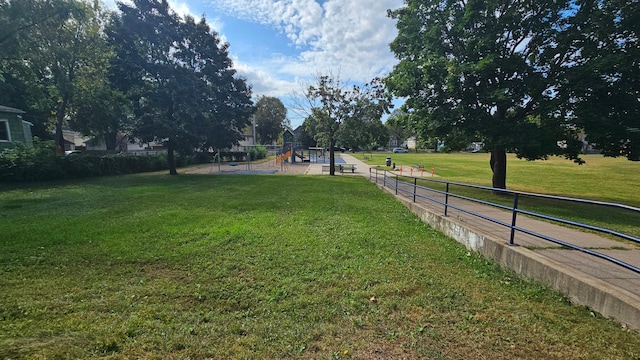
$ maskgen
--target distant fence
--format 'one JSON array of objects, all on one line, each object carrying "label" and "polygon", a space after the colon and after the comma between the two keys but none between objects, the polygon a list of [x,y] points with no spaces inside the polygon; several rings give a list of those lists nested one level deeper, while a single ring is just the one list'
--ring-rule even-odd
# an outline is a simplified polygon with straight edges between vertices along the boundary
[{"label": "distant fence", "polygon": [[[547,215],[538,212],[528,211],[519,207],[520,200],[524,198],[542,201],[555,201],[604,207],[627,213],[632,218],[640,219],[640,209],[626,205],[572,198],[521,192],[440,180],[420,178],[395,174],[384,170],[370,169],[370,181],[380,184],[398,195],[411,199],[412,202],[427,206],[448,216],[449,209],[454,209],[482,220],[497,224],[510,230],[508,241],[510,245],[515,245],[516,233],[527,234],[537,238],[600,258],[632,271],[640,274],[640,268],[600,252],[573,244],[565,240],[538,233],[536,229],[521,227],[517,219],[520,214],[550,222],[558,223],[612,236],[618,239],[640,244],[640,238],[610,229]],[[509,206],[505,204],[476,198],[466,195],[464,189],[472,189],[501,194],[504,199],[510,202]],[[481,213],[471,208],[478,204],[499,210],[500,215],[487,215],[496,212],[487,210]],[[640,221],[634,223],[640,224]]]}]

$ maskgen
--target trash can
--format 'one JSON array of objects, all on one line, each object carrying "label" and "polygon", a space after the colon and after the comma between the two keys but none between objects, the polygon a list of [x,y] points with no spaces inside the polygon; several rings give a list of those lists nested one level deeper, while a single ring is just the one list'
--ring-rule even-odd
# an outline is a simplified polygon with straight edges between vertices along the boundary
[{"label": "trash can", "polygon": [[386,160],[386,165],[387,167],[391,166],[391,157],[387,157]]}]

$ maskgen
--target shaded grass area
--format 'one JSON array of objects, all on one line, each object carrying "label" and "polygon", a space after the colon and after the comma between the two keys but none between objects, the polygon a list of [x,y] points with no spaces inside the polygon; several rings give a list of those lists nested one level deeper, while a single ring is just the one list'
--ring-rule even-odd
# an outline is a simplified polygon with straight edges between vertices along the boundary
[{"label": "shaded grass area", "polygon": [[344,177],[263,176],[135,175],[12,190],[0,193],[0,321],[0,358],[272,358],[379,359],[383,358],[480,359],[639,359],[640,336],[581,307],[570,306],[565,297],[534,282],[523,279],[472,253],[428,227],[396,201],[362,178]]},{"label": "shaded grass area", "polygon": [[[507,188],[511,190],[616,203],[640,208],[640,194],[635,190],[640,182],[640,162],[633,162],[620,158],[616,159],[595,155],[585,155],[586,164],[578,165],[565,159],[554,157],[544,161],[533,161],[519,160],[512,154],[508,155],[507,175]],[[409,175],[408,167],[418,164],[425,166],[425,171],[429,173],[433,167],[438,180],[466,183],[490,187],[492,174],[489,165],[490,155],[485,153],[435,153],[384,154],[374,153],[370,158],[369,164],[383,164],[386,156],[390,155],[399,168],[402,164],[405,175]],[[640,238],[640,213],[610,207],[579,204],[572,202],[527,198],[522,197],[519,203],[521,209],[611,229]],[[494,195],[489,191],[453,186],[449,189],[458,194],[511,206],[513,202],[512,198]],[[421,184],[444,192],[444,185],[426,181]],[[414,170],[414,175],[420,174]]]}]

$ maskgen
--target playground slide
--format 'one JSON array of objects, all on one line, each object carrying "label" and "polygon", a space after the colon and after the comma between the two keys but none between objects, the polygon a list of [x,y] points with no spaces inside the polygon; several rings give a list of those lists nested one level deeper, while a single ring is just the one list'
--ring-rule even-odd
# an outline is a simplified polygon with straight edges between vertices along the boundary
[{"label": "playground slide", "polygon": [[302,154],[297,152],[294,154],[299,158],[304,162],[309,159]]},{"label": "playground slide", "polygon": [[276,159],[276,163],[280,163],[283,161],[285,161],[291,157],[292,153],[292,151],[290,150],[285,153],[281,155],[278,155]]}]

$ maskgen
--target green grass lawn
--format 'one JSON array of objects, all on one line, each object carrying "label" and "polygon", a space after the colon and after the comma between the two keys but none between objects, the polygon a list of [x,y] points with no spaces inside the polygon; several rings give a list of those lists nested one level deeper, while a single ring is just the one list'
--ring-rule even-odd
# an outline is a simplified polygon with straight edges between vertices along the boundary
[{"label": "green grass lawn", "polygon": [[585,309],[569,305],[565,297],[534,282],[523,279],[474,254],[430,228],[391,197],[360,177],[159,175],[149,174],[14,188],[0,193],[0,359],[96,358],[217,359],[242,358],[415,359],[640,359],[640,335]]}]

